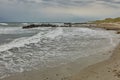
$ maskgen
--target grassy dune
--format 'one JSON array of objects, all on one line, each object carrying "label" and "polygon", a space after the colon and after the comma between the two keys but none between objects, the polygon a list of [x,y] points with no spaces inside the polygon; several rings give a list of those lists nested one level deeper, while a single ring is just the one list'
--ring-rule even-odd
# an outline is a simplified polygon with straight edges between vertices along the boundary
[{"label": "grassy dune", "polygon": [[116,30],[119,34],[120,32],[120,17],[116,17],[118,18],[107,18],[103,20],[98,20],[91,22],[97,25],[96,26],[96,27],[103,28],[109,30]]},{"label": "grassy dune", "polygon": [[120,24],[120,17],[116,17],[118,18],[107,18],[103,20],[98,20],[92,22],[96,23],[112,23],[119,22]]}]

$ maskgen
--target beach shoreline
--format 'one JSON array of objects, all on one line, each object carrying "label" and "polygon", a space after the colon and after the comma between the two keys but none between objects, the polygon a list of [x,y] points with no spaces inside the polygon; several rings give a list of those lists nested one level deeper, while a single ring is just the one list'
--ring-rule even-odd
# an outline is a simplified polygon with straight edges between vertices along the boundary
[{"label": "beach shoreline", "polygon": [[[115,50],[113,50],[111,49],[110,51],[101,53],[101,51],[99,54],[88,56],[90,57],[86,57],[80,58],[72,62],[58,66],[51,68],[44,69],[44,67],[41,71],[41,68],[36,70],[28,71],[26,71],[22,73],[18,73],[14,74],[11,76],[1,79],[2,80],[72,80],[70,79],[75,80],[82,80],[80,79],[79,79],[79,75],[85,75],[85,74],[81,72],[84,72],[92,66],[90,65],[93,65],[100,64],[100,63],[108,61],[110,57]],[[78,78],[76,77],[77,75],[78,77]]]},{"label": "beach shoreline", "polygon": [[36,70],[34,70],[26,72],[14,74],[15,75],[11,76],[1,79],[2,80],[69,80],[73,79],[71,78],[74,74],[75,76],[77,72],[78,73],[87,68],[88,66],[93,65],[106,60],[109,58],[112,53],[113,50],[106,52],[94,55],[93,55],[86,57],[80,58],[76,60],[73,62],[66,64],[60,65],[62,66],[57,66],[53,68],[49,68],[41,70],[42,69]]},{"label": "beach shoreline", "polygon": [[120,78],[120,43],[115,49],[113,52],[112,56],[108,59],[99,63],[97,63],[93,65],[89,66],[86,68],[82,70],[77,74],[73,76],[72,76],[70,80],[119,80]]},{"label": "beach shoreline", "polygon": [[12,76],[1,79],[4,80],[69,80],[72,75],[74,75],[83,69],[90,65],[95,64],[99,62],[103,61],[109,58],[109,51],[106,55],[106,53],[104,53],[100,55],[96,54],[98,55],[92,55],[88,57],[85,58],[85,57],[78,59],[75,61],[67,64],[63,64],[63,65],[52,68],[49,68],[41,70],[39,69],[40,70],[36,70],[20,73],[18,73]]}]

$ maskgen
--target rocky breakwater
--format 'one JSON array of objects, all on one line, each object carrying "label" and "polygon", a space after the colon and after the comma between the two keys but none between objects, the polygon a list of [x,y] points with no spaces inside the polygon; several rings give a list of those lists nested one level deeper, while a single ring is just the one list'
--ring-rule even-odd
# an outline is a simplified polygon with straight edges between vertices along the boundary
[{"label": "rocky breakwater", "polygon": [[[53,24],[46,23],[42,24],[32,24],[21,27],[24,29],[34,28],[39,27],[74,27],[74,23],[64,23],[60,25],[58,24]],[[79,24],[81,24],[80,22]]]},{"label": "rocky breakwater", "polygon": [[43,27],[59,27],[59,25],[49,24],[29,24],[31,25],[24,26],[21,28],[26,29],[30,28]]}]

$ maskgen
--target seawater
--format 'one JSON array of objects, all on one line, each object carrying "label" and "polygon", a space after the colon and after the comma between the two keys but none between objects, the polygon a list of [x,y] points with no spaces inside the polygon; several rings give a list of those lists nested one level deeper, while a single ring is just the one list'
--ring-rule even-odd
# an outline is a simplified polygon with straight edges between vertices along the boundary
[{"label": "seawater", "polygon": [[73,61],[79,58],[97,54],[100,53],[106,52],[112,49],[116,46],[119,41],[118,39],[119,37],[118,35],[113,32],[115,31],[108,31],[100,29],[81,28],[79,27],[68,27],[70,28],[64,27],[58,27],[54,28],[50,27],[45,27],[30,29],[22,29],[22,27],[21,26],[29,24],[30,23],[7,23],[3,23],[1,24],[0,25],[0,78],[3,78],[15,73],[20,72],[33,70],[41,67],[53,67],[68,63]]}]

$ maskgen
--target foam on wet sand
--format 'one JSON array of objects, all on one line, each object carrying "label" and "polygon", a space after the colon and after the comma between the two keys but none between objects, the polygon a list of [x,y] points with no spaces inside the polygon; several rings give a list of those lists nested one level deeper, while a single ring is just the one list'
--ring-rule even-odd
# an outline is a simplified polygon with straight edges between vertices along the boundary
[{"label": "foam on wet sand", "polygon": [[[86,48],[90,47],[91,47],[90,49],[94,48],[95,50],[98,49],[97,50],[97,54],[91,51],[87,52],[90,53],[88,57],[88,54],[83,54],[83,56],[82,55],[78,56],[77,57],[73,55],[74,58],[70,57],[71,59],[71,61],[66,63],[62,62],[62,64],[61,64],[57,62],[52,62],[48,63],[49,66],[41,68],[37,68],[35,71],[35,69],[31,71],[23,71],[23,73],[19,73],[13,74],[13,75],[9,77],[3,78],[3,80],[68,80],[72,79],[73,77],[71,78],[71,76],[78,74],[79,74],[80,71],[85,70],[83,69],[93,64],[95,64],[102,61],[106,60],[111,56],[113,49],[118,43],[119,42],[118,37],[116,40],[114,35],[114,37],[108,33],[100,31],[99,33],[99,31],[97,32],[93,30],[94,31],[90,30],[89,34],[88,32],[87,34],[86,31],[87,30],[89,31],[89,29],[85,29],[83,29],[83,30],[79,32],[79,29],[76,29],[74,35],[78,36],[77,35],[78,33],[85,34],[80,36],[83,37],[81,36],[86,36],[86,38],[84,39],[82,38],[84,41],[88,39],[89,40],[93,41],[98,39],[98,42],[104,40],[104,38],[109,38],[104,42],[106,43],[101,43],[101,45],[100,44],[97,46],[97,43],[95,44],[89,44],[89,46],[87,45],[89,47]],[[58,27],[58,31],[53,31],[46,35],[46,36],[51,38],[54,39],[55,37],[55,36],[62,35],[63,33],[63,29],[59,28]],[[107,43],[108,41],[111,46],[112,47],[105,46],[107,47],[102,48],[99,46],[103,46],[108,45]],[[72,37],[70,36],[74,34],[66,34],[63,36],[67,36],[69,40],[69,37]],[[83,49],[87,49],[84,47],[86,44],[83,44]],[[53,34],[55,33],[58,33],[56,34],[55,35],[54,37]],[[54,64],[58,64],[57,65],[53,67]],[[63,55],[61,54],[60,53],[58,57],[60,57],[60,55]],[[61,37],[57,37],[58,40]],[[71,29],[68,29],[68,33],[70,30]],[[34,39],[39,39],[35,37]],[[70,48],[72,49],[74,50],[74,48]],[[57,59],[59,62],[59,58]],[[99,47],[101,48],[97,48],[99,49],[96,48]],[[72,55],[73,53],[75,54],[73,51]],[[75,49],[77,48],[76,46]],[[55,59],[54,57],[53,60]],[[75,45],[77,45],[76,43]],[[95,47],[93,47],[94,45]],[[62,50],[64,50],[63,48]],[[79,57],[81,56],[83,57]],[[67,58],[66,56],[65,58]],[[106,34],[103,34],[104,33]],[[90,38],[91,37],[93,38]],[[79,50],[79,47],[78,48]]]}]

